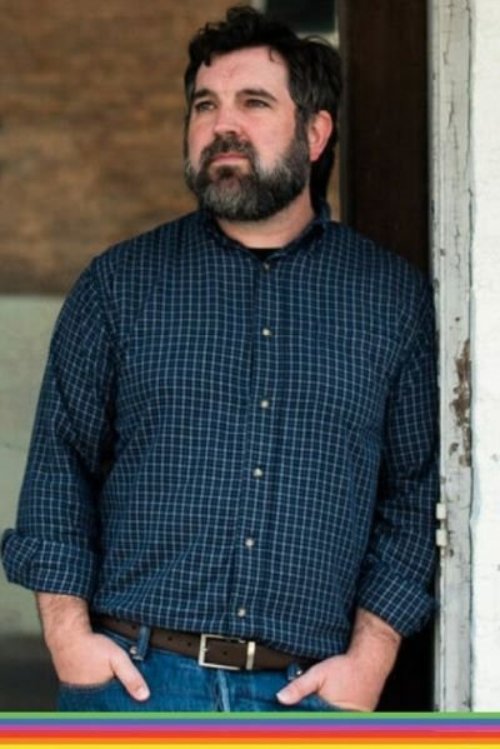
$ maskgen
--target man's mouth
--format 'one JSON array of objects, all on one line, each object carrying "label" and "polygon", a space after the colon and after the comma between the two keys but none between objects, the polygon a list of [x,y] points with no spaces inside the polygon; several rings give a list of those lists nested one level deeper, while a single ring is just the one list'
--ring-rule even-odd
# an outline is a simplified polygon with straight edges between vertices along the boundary
[{"label": "man's mouth", "polygon": [[226,166],[230,167],[233,165],[236,167],[241,166],[244,162],[251,163],[253,159],[250,146],[236,140],[236,138],[229,138],[224,140],[217,139],[201,153],[202,164],[205,168],[209,168],[213,166]]},{"label": "man's mouth", "polygon": [[238,162],[244,160],[248,161],[248,158],[245,154],[236,152],[222,152],[213,156],[210,160],[209,164],[220,163],[225,163]]}]

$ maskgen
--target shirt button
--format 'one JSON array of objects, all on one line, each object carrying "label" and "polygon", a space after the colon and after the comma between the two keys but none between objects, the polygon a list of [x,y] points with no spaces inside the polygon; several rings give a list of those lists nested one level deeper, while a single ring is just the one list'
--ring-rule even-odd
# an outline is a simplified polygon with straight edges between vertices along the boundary
[{"label": "shirt button", "polygon": [[264,327],[261,332],[262,332],[262,336],[267,337],[272,337],[273,333],[268,327]]},{"label": "shirt button", "polygon": [[264,270],[264,271],[268,271],[271,269],[271,265],[269,262],[265,261],[264,261],[262,266]]},{"label": "shirt button", "polygon": [[237,611],[237,616],[241,618],[244,618],[246,615],[246,610],[244,607],[240,607]]},{"label": "shirt button", "polygon": [[262,468],[260,467],[255,467],[252,472],[253,477],[256,478],[262,478],[264,474],[264,472]]},{"label": "shirt button", "polygon": [[245,544],[246,548],[250,549],[254,547],[255,545],[255,539],[251,537],[247,537],[245,540]]},{"label": "shirt button", "polygon": [[264,399],[261,399],[260,404],[259,403],[261,409],[268,409],[270,406],[270,400],[266,398],[262,398]]}]

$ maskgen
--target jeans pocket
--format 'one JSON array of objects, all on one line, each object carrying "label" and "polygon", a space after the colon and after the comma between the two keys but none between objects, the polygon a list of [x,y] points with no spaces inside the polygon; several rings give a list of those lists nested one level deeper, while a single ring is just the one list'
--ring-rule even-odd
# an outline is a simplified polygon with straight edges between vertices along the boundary
[{"label": "jeans pocket", "polygon": [[65,712],[102,712],[127,710],[129,703],[133,701],[126,693],[119,679],[113,678],[103,683],[85,685],[81,684],[61,683],[59,689],[57,701],[57,710]]},{"label": "jeans pocket", "polygon": [[316,693],[307,696],[301,700],[298,706],[301,710],[315,712],[337,712],[342,711],[342,708],[328,702]]},{"label": "jeans pocket", "polygon": [[74,684],[66,682],[60,682],[59,687],[61,691],[65,691],[83,693],[95,693],[106,689],[113,685],[117,681],[116,677],[112,677],[104,682],[92,684]]}]

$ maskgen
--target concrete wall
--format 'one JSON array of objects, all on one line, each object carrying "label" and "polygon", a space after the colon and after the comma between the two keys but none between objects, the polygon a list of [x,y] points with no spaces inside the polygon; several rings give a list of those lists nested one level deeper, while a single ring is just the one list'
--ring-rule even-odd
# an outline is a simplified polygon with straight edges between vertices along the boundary
[{"label": "concrete wall", "polygon": [[[0,361],[0,528],[12,527],[15,520],[16,504],[25,464],[32,423],[51,330],[60,307],[60,299],[48,297],[0,296],[0,338],[2,349]],[[30,634],[38,631],[38,623],[32,594],[18,586],[8,585],[2,568],[0,568],[0,637],[5,634]]]},{"label": "concrete wall", "polygon": [[471,103],[473,137],[474,205],[474,228],[472,248],[472,344],[473,450],[474,484],[472,526],[473,574],[473,627],[472,631],[473,665],[472,684],[473,710],[500,710],[500,100],[499,93],[500,71],[500,3],[496,0],[476,0],[472,3],[474,40]]}]

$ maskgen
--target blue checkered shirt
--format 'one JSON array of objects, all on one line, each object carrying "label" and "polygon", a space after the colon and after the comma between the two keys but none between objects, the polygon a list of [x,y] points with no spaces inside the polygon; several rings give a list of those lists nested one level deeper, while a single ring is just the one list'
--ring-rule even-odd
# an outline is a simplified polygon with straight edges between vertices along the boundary
[{"label": "blue checkered shirt", "polygon": [[319,658],[346,650],[356,607],[376,613],[404,635],[420,628],[433,608],[428,589],[434,562],[434,507],[438,490],[436,471],[436,388],[432,297],[427,282],[406,262],[330,219],[325,209],[297,240],[273,253],[264,263],[242,246],[223,236],[207,215],[198,212],[113,247],[90,264],[67,299],[56,325],[41,393],[15,531],[7,531],[2,544],[8,579],[39,591],[71,594],[88,599],[92,611],[150,625],[256,639],[283,651]]}]

